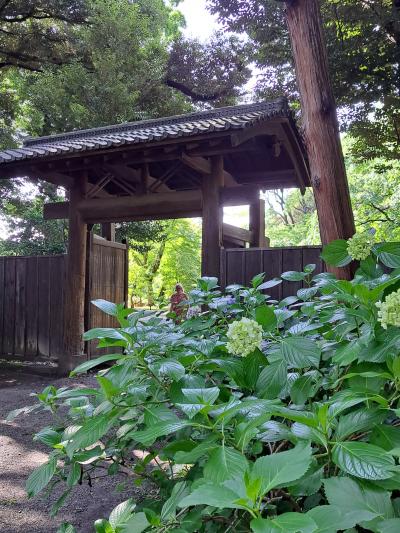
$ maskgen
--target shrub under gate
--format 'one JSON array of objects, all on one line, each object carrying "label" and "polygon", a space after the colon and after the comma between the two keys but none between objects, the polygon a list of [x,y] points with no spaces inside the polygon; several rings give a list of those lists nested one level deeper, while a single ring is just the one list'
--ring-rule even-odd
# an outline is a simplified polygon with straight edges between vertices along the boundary
[{"label": "shrub under gate", "polygon": [[[214,278],[203,278],[191,295],[192,303],[208,310],[178,325],[151,312],[139,313],[100,299],[93,304],[119,320],[120,328],[93,329],[85,334],[85,340],[98,339],[100,347],[123,347],[125,353],[113,353],[82,364],[72,374],[80,374],[112,360],[113,366],[97,371],[97,388],[57,388],[50,386],[37,396],[37,404],[12,413],[10,417],[44,408],[55,413],[55,425],[43,429],[34,437],[51,448],[49,461],[33,472],[26,483],[29,497],[60,484],[66,489],[52,511],[68,504],[68,496],[76,484],[88,483],[98,467],[107,467],[110,477],[121,470],[127,474],[127,484],[149,480],[158,487],[157,498],[141,502],[125,501],[93,526],[98,533],[176,532],[331,533],[339,531],[367,531],[389,533],[400,532],[400,416],[400,327],[380,321],[387,296],[400,288],[400,244],[390,243],[372,246],[371,254],[361,262],[353,281],[339,281],[327,273],[313,276],[314,265],[308,265],[303,272],[285,272],[281,278],[264,282],[263,275],[255,276],[249,289],[238,285],[227,287],[223,297]],[[297,294],[275,303],[267,294],[268,289],[284,280],[305,282]],[[351,261],[345,241],[334,241],[323,250],[325,261],[341,266]],[[400,317],[400,304],[392,297],[391,317]],[[59,531],[74,533],[74,527],[65,523]],[[146,452],[140,460],[133,453],[133,449]],[[240,326],[228,326],[245,318]]]}]

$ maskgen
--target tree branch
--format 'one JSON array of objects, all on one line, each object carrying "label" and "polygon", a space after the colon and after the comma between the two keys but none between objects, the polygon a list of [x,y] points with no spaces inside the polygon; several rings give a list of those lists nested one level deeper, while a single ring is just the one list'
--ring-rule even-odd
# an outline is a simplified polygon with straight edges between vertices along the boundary
[{"label": "tree branch", "polygon": [[191,89],[182,83],[176,81],[165,77],[164,82],[168,87],[175,89],[179,91],[185,95],[188,96],[194,100],[204,102],[209,102],[214,101],[222,97],[227,95],[229,91],[228,89],[222,89],[222,90],[209,95],[201,94],[196,92],[195,90]]}]

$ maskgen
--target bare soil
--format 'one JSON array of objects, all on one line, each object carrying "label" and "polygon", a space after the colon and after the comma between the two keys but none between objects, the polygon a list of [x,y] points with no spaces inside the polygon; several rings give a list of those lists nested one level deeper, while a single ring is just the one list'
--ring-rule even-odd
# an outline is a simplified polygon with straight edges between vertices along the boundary
[{"label": "bare soil", "polygon": [[32,436],[42,428],[52,423],[51,413],[45,412],[34,413],[30,415],[17,417],[13,422],[6,422],[5,418],[10,411],[34,403],[34,398],[30,397],[31,393],[40,391],[50,383],[58,387],[74,384],[88,386],[93,382],[93,377],[89,376],[80,377],[72,380],[67,378],[62,379],[29,375],[0,368],[0,533],[55,533],[62,522],[70,522],[75,526],[78,533],[94,532],[93,523],[98,518],[106,518],[115,505],[131,496],[136,502],[144,497],[144,489],[135,487],[130,483],[123,492],[118,492],[114,489],[126,477],[108,476],[94,481],[92,489],[85,484],[75,488],[56,518],[51,518],[49,513],[52,505],[61,492],[56,490],[54,495],[43,499],[39,496],[28,501],[24,488],[26,480],[31,472],[47,460],[48,448],[32,440]]}]

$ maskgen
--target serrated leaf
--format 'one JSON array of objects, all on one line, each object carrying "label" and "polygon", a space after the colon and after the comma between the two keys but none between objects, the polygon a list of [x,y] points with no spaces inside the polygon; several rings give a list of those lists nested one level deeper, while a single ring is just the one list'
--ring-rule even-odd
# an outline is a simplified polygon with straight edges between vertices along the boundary
[{"label": "serrated leaf", "polygon": [[127,522],[136,506],[134,502],[130,499],[122,502],[115,507],[111,512],[109,518],[109,522],[114,529],[123,525]]},{"label": "serrated leaf", "polygon": [[387,243],[380,244],[375,246],[375,250],[378,256],[378,259],[386,266],[390,268],[400,268],[400,244],[396,242],[385,242]]},{"label": "serrated leaf", "polygon": [[188,492],[187,486],[187,482],[179,482],[174,485],[170,496],[163,506],[161,512],[161,520],[169,520],[175,518],[176,513],[176,509],[179,503]]},{"label": "serrated leaf", "polygon": [[266,290],[270,288],[272,288],[282,283],[282,280],[278,278],[273,278],[275,279],[269,280],[267,281],[258,286],[257,288],[259,291]]},{"label": "serrated leaf", "polygon": [[323,247],[323,250],[321,254],[321,258],[328,264],[334,266],[341,267],[345,266],[351,262],[351,257],[347,251],[347,243],[345,240],[339,239],[331,242]]},{"label": "serrated leaf", "polygon": [[61,435],[50,427],[46,427],[48,428],[43,428],[42,430],[35,434],[34,439],[35,441],[39,441],[45,444],[50,447],[54,447],[55,445],[60,443],[61,439]]},{"label": "serrated leaf", "polygon": [[387,479],[394,475],[393,468],[395,464],[394,459],[384,450],[372,444],[360,442],[348,441],[344,441],[335,444],[332,450],[332,459],[341,469],[349,474],[359,478],[372,480]]},{"label": "serrated leaf", "polygon": [[383,424],[379,425],[375,425],[370,439],[370,443],[379,446],[387,451],[400,447],[400,427],[396,427],[388,425]]},{"label": "serrated leaf", "polygon": [[263,305],[256,308],[255,311],[255,318],[258,323],[263,327],[264,331],[271,331],[277,328],[277,319],[275,315],[274,310],[272,306]]},{"label": "serrated leaf", "polygon": [[185,397],[192,403],[199,403],[205,405],[210,405],[214,404],[220,393],[219,387],[211,387],[209,388],[182,388],[182,392]]},{"label": "serrated leaf", "polygon": [[311,447],[307,444],[300,443],[294,449],[258,458],[255,462],[252,471],[252,478],[260,478],[262,483],[261,488],[263,494],[280,485],[292,483],[303,476],[309,467],[311,460]]},{"label": "serrated leaf", "polygon": [[181,500],[178,506],[182,508],[197,505],[207,505],[218,508],[245,508],[239,503],[235,503],[241,496],[231,489],[222,485],[217,486],[211,483],[204,483],[193,490],[192,493]]},{"label": "serrated leaf", "polygon": [[95,299],[97,300],[92,300],[91,303],[106,314],[110,315],[111,316],[116,317],[118,313],[118,308],[116,304],[103,299]]},{"label": "serrated leaf", "polygon": [[150,526],[150,524],[144,512],[140,512],[132,515],[132,516],[121,530],[121,533],[141,533]]},{"label": "serrated leaf", "polygon": [[180,362],[173,359],[163,359],[165,360],[158,361],[150,365],[152,370],[159,376],[167,376],[175,381],[179,381],[185,374],[185,368]]},{"label": "serrated leaf", "polygon": [[203,473],[205,479],[216,484],[219,484],[228,479],[231,479],[243,474],[248,467],[248,463],[246,457],[236,450],[225,446],[221,446],[214,450],[213,450],[207,462],[204,467]]},{"label": "serrated leaf", "polygon": [[289,512],[272,519],[265,519],[259,518],[251,520],[251,528],[254,533],[313,533],[317,531],[317,525],[313,519],[306,514],[291,512]]},{"label": "serrated leaf", "polygon": [[107,355],[103,355],[95,359],[92,359],[83,363],[79,365],[70,373],[70,378],[78,374],[85,373],[95,367],[107,362],[118,360],[123,358],[125,356],[122,354],[111,354]]},{"label": "serrated leaf", "polygon": [[73,436],[71,440],[66,447],[66,451],[69,456],[72,457],[73,452],[78,449],[85,448],[97,442],[107,432],[111,425],[110,415],[101,415],[87,420],[78,430]]},{"label": "serrated leaf", "polygon": [[257,394],[263,398],[269,399],[273,399],[278,397],[280,393],[285,387],[287,383],[287,370],[286,363],[283,361],[278,361],[267,366],[262,370],[256,383],[256,388]]},{"label": "serrated leaf", "polygon": [[75,462],[73,462],[70,467],[70,471],[67,478],[67,485],[70,487],[74,486],[79,480],[81,475],[81,467],[79,463]]},{"label": "serrated leaf", "polygon": [[43,490],[51,480],[57,469],[57,460],[55,457],[51,457],[48,461],[33,471],[29,477],[26,483],[26,490],[29,498],[33,497]]},{"label": "serrated leaf", "polygon": [[176,421],[170,421],[158,423],[157,425],[146,429],[145,430],[133,432],[129,434],[133,439],[145,445],[149,445],[153,443],[158,437],[165,436],[178,431],[184,428],[192,425],[192,422],[188,420],[178,420]]},{"label": "serrated leaf", "polygon": [[87,341],[98,339],[110,339],[124,341],[128,340],[126,335],[116,328],[94,328],[84,333],[83,338],[86,342]]},{"label": "serrated leaf", "polygon": [[318,526],[316,533],[335,533],[339,530],[346,529],[346,522],[343,518],[343,514],[340,508],[336,506],[330,505],[321,505],[314,508],[307,512],[307,516],[311,517]]},{"label": "serrated leaf", "polygon": [[210,435],[198,445],[191,450],[187,452],[183,451],[178,451],[174,457],[174,461],[178,464],[191,464],[196,463],[198,459],[202,457],[217,447],[216,443],[218,439],[218,435]]},{"label": "serrated leaf", "polygon": [[286,361],[288,368],[294,368],[298,369],[312,367],[318,367],[320,359],[321,351],[317,344],[313,341],[307,338],[296,336],[283,338],[280,345],[280,351],[284,360]]},{"label": "serrated leaf", "polygon": [[291,281],[295,282],[302,281],[304,280],[306,276],[305,273],[301,272],[293,271],[288,271],[281,274],[281,278],[287,281]]},{"label": "serrated leaf", "polygon": [[374,426],[382,422],[387,416],[387,412],[376,408],[371,408],[367,410],[363,408],[361,408],[340,417],[338,423],[335,433],[336,438],[339,440],[343,440],[350,435],[369,430]]},{"label": "serrated leaf", "polygon": [[379,517],[383,518],[393,515],[393,509],[390,498],[390,493],[381,490],[368,487],[362,487],[354,480],[347,477],[335,477],[324,480],[325,492],[329,503],[339,508],[343,514],[343,523],[341,524],[343,529],[352,527],[361,522],[369,521]]},{"label": "serrated leaf", "polygon": [[309,373],[302,376],[295,380],[290,390],[290,395],[293,403],[297,405],[301,405],[305,404],[308,398],[312,397],[315,393],[317,386],[316,382],[316,377],[314,373]]}]

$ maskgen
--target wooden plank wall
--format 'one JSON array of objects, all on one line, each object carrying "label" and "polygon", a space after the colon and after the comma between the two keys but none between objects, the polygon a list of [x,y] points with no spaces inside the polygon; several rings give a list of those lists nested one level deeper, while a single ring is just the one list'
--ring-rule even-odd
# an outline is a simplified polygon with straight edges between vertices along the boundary
[{"label": "wooden plank wall", "polygon": [[[56,362],[62,351],[64,316],[64,297],[66,255],[53,256],[5,257],[0,257],[0,359],[19,360],[37,362],[49,361]],[[108,241],[92,235],[89,237],[91,254],[88,262],[88,290],[86,296],[86,305],[87,313],[85,329],[96,327],[110,327],[117,325],[113,319],[90,304],[91,300],[101,298],[118,303],[124,302],[127,294],[127,249],[125,245]],[[96,341],[87,346],[88,357],[95,357],[105,351],[95,349]]]},{"label": "wooden plank wall", "polygon": [[56,256],[10,257],[0,257],[0,358],[25,360],[32,361],[57,360],[62,345],[63,311],[63,304],[65,265],[66,258],[63,254]]},{"label": "wooden plank wall", "polygon": [[[98,327],[115,327],[119,325],[111,316],[107,315],[90,303],[94,299],[104,299],[116,303],[122,303],[126,301],[127,297],[127,247],[123,244],[115,242],[107,241],[93,234],[90,239],[90,253],[88,286],[89,290],[87,294],[88,302],[87,310],[88,309],[86,329]],[[97,341],[91,341],[88,347],[88,354],[90,358],[94,358],[105,353],[109,353],[109,349],[96,349]]]},{"label": "wooden plank wall", "polygon": [[[325,266],[320,257],[322,247],[316,246],[309,246],[307,247],[296,247],[274,248],[261,249],[257,248],[237,249],[221,249],[221,278],[220,283],[223,288],[228,285],[236,283],[244,285],[249,285],[253,277],[261,272],[265,272],[265,281],[275,277],[279,277],[281,273],[291,270],[298,271],[302,271],[305,265],[312,263],[316,265],[315,274],[325,271]],[[285,281],[281,284],[268,290],[268,294],[275,299],[281,299],[295,294],[298,289],[302,287],[302,282],[289,282]]]}]

